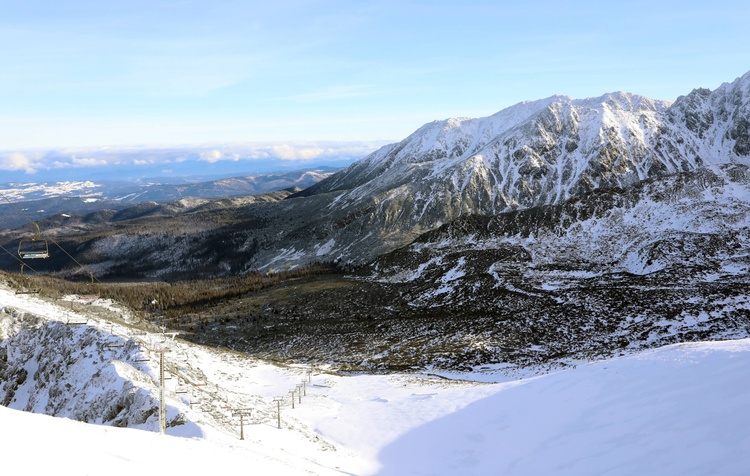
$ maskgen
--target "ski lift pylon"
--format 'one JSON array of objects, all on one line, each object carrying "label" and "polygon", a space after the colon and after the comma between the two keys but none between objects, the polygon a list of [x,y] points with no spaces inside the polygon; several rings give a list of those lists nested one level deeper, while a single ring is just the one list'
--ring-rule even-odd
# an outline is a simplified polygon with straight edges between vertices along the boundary
[{"label": "ski lift pylon", "polygon": [[49,258],[49,248],[47,240],[41,237],[41,232],[37,223],[34,223],[36,230],[36,236],[29,238],[23,238],[19,241],[18,250],[19,257],[23,259],[40,259]]},{"label": "ski lift pylon", "polygon": [[[32,288],[27,285],[21,289],[16,290],[16,294],[36,294],[40,293],[40,288]],[[21,279],[24,283],[28,281],[24,276],[24,267],[26,266],[23,262],[21,265],[20,272]]]}]

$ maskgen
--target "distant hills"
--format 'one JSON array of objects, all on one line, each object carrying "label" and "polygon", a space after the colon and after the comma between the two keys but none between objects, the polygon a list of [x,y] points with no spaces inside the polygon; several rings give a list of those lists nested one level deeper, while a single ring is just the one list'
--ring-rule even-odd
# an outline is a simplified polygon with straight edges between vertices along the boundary
[{"label": "distant hills", "polygon": [[186,197],[216,199],[263,194],[286,189],[304,189],[329,176],[338,169],[322,167],[316,169],[233,177],[207,181],[181,179],[179,183],[175,183],[167,177],[154,178],[142,183],[109,180],[105,181],[31,182],[2,183],[0,187],[4,199],[0,201],[0,228],[15,228],[29,221],[18,212],[19,205],[10,205],[7,200],[24,203],[19,207],[29,216],[39,220],[56,214],[81,215],[103,209],[120,210],[144,201],[165,202],[179,200]]}]

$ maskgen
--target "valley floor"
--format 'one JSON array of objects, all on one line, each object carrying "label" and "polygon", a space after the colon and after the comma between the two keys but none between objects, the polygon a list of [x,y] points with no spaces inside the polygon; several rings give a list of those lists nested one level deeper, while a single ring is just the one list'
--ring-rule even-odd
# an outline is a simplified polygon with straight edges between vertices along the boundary
[{"label": "valley floor", "polygon": [[[750,339],[680,344],[605,361],[581,362],[574,368],[520,379],[506,377],[500,370],[460,374],[462,380],[411,374],[367,375],[339,375],[301,365],[282,365],[185,343],[178,338],[161,344],[170,346],[171,371],[177,378],[168,383],[168,414],[184,413],[188,423],[168,429],[166,437],[157,433],[153,418],[137,429],[87,424],[18,410],[29,404],[18,400],[0,409],[0,443],[3,473],[116,475],[151,474],[308,474],[405,475],[567,474],[576,475],[746,474],[750,466],[750,382]],[[0,288],[0,337],[7,341],[23,312],[61,323],[70,318],[59,304]],[[153,345],[153,338],[136,336],[125,315],[116,311],[121,321],[112,325],[98,314],[75,332],[89,325],[129,340],[143,339],[143,349]],[[98,365],[113,366],[121,376],[137,370],[153,378],[159,374],[153,360],[139,367],[124,354]],[[248,411],[243,440],[239,439],[238,409]],[[187,396],[174,393],[180,380],[194,383]],[[295,409],[288,391],[306,381],[302,396],[295,394]],[[277,397],[281,397],[281,429],[277,428]],[[156,395],[154,382],[143,386]]]}]

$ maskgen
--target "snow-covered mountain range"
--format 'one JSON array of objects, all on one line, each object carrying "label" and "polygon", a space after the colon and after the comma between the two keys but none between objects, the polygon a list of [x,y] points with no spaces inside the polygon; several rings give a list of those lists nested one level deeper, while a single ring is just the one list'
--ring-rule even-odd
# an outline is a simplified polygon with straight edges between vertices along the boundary
[{"label": "snow-covered mountain range", "polygon": [[[750,73],[712,91],[697,89],[671,104],[627,93],[617,93],[581,100],[560,96],[515,105],[489,117],[477,119],[451,119],[427,124],[399,143],[389,145],[279,203],[247,206],[228,203],[223,215],[231,216],[232,226],[183,227],[178,216],[172,229],[182,227],[179,235],[160,232],[160,224],[139,221],[139,233],[107,237],[106,223],[91,232],[97,236],[92,239],[62,227],[59,220],[46,224],[51,233],[69,237],[76,242],[88,241],[87,248],[107,250],[106,262],[122,261],[111,244],[129,242],[127,261],[161,262],[159,275],[170,275],[170,267],[196,254],[216,240],[231,240],[232,247],[213,252],[211,267],[233,272],[293,267],[312,261],[366,262],[415,240],[418,236],[467,215],[495,216],[538,207],[597,201],[597,190],[627,190],[642,183],[723,165],[749,165]],[[151,254],[149,240],[144,241],[144,230],[157,235],[175,251],[173,261]],[[103,263],[105,257],[92,252],[87,259],[92,263]],[[193,215],[191,223],[215,219]]]},{"label": "snow-covered mountain range", "polygon": [[[308,196],[314,193],[339,192],[331,207],[350,209],[358,221],[373,229],[399,229],[406,232],[418,233],[468,214],[491,215],[543,205],[558,204],[603,188],[626,188],[646,179],[653,179],[706,166],[730,163],[750,164],[750,77],[749,73],[729,84],[724,84],[713,92],[700,88],[670,104],[627,93],[617,93],[581,100],[560,96],[518,104],[489,117],[478,119],[451,119],[427,124],[399,143],[387,146],[300,194]],[[338,249],[352,246],[347,239]]]}]

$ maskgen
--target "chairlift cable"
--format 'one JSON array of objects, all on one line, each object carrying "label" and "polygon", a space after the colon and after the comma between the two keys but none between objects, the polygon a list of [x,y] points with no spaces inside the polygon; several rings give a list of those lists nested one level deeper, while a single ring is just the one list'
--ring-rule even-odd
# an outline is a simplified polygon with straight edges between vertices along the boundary
[{"label": "chairlift cable", "polygon": [[[46,239],[52,242],[83,270],[88,272],[92,278],[92,282],[95,280],[101,284],[101,281],[94,277],[93,273],[89,270],[77,260],[66,250],[57,242],[51,237],[46,237]],[[39,228],[38,224],[34,221],[25,213],[14,203],[0,190],[0,195],[12,206],[28,221],[32,224],[36,226],[38,232],[39,232]],[[17,257],[16,257],[22,264],[26,264]],[[32,271],[37,272],[30,267],[29,267]],[[7,251],[4,247],[3,249]]]},{"label": "chairlift cable", "polygon": [[[20,274],[21,278],[24,279],[24,275],[23,271],[24,267],[28,267],[32,271],[37,274],[39,274],[39,272],[26,264],[17,256],[11,252],[1,245],[0,244],[0,249],[1,249],[10,255],[15,259],[21,263]],[[26,290],[17,290],[15,294],[24,293],[32,293],[39,292],[38,290],[34,291],[28,289]]]},{"label": "chairlift cable", "polygon": [[95,280],[101,284],[101,281],[96,278],[93,274],[93,272],[88,269],[77,260],[69,253],[58,243],[52,238],[48,237],[47,239],[53,243],[61,250],[84,271],[88,272],[92,279],[92,283]]},{"label": "chairlift cable", "polygon": [[35,221],[33,220],[25,213],[13,202],[1,191],[0,190],[0,195],[2,195],[5,200],[12,206],[25,218],[32,224],[36,225],[37,226]]},{"label": "chairlift cable", "polygon": [[1,245],[0,244],[0,249],[1,249],[10,255],[16,260],[20,262],[22,266],[24,266],[35,273],[40,274],[40,273],[22,260],[14,253],[10,251]]}]

